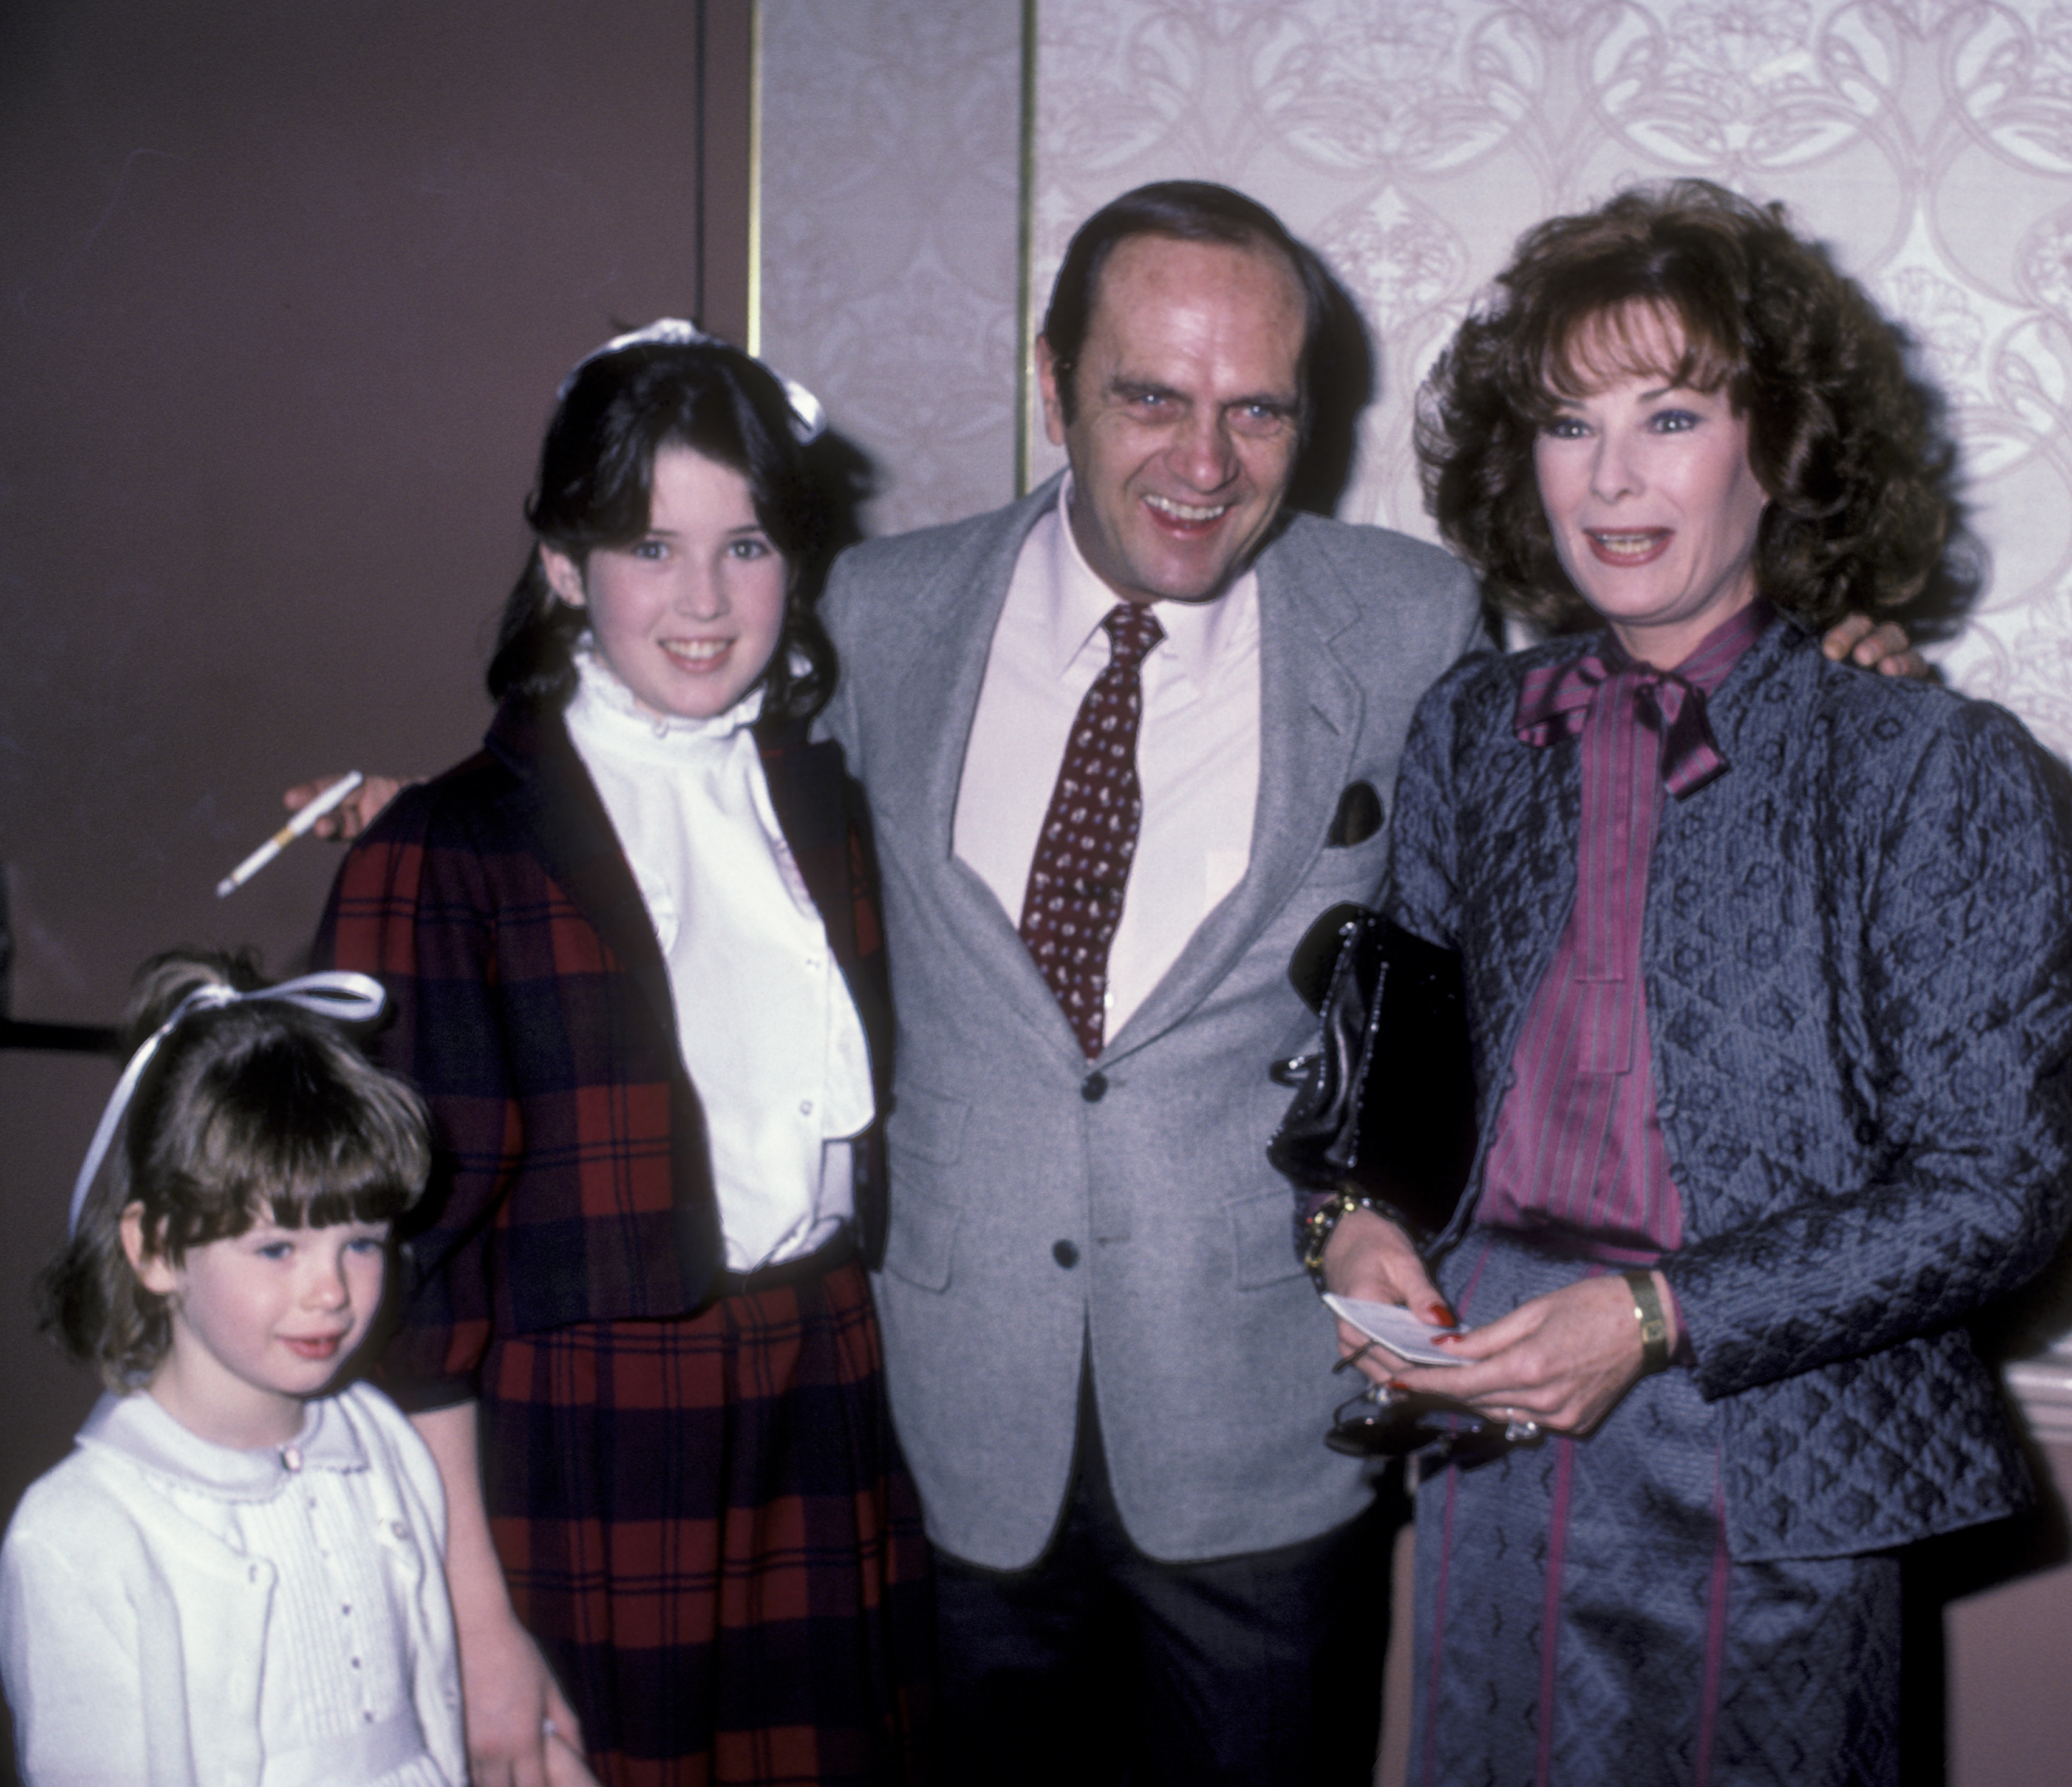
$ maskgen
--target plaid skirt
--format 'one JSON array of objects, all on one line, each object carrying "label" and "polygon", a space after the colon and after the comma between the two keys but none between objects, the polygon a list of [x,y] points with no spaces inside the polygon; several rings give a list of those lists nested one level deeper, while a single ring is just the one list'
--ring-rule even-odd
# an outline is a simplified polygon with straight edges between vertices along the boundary
[{"label": "plaid skirt", "polygon": [[863,1269],[852,1258],[822,1271],[813,1260],[750,1279],[746,1288],[680,1320],[586,1324],[499,1340],[485,1365],[480,1411],[486,1494],[494,1535],[519,1615],[549,1655],[582,1720],[592,1767],[612,1787],[719,1787],[719,1784],[892,1784],[926,1779],[933,1661],[933,1595],[917,1497],[900,1458],[885,1405],[879,1341]]},{"label": "plaid skirt", "polygon": [[[1590,1436],[1515,1449],[1494,1462],[1438,1472],[1420,1484],[1416,1505],[1416,1678],[1408,1779],[1414,1787],[1593,1787],[1611,1782],[1704,1787],[1865,1787],[1897,1781],[1901,1631],[1900,1564],[1891,1553],[1744,1564],[1727,1555],[1720,1468],[1720,1413],[1701,1400],[1690,1373],[1675,1369],[1640,1381]],[[1465,1321],[1479,1324],[1588,1270],[1486,1230],[1472,1230],[1440,1270],[1439,1286]]]}]

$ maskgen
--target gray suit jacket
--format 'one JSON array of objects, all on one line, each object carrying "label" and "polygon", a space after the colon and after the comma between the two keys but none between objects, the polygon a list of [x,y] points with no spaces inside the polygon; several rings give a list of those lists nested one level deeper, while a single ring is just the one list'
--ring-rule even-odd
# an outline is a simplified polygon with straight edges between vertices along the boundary
[{"label": "gray suit jacket", "polygon": [[1289,1191],[1262,1152],[1289,1097],[1267,1075],[1274,1056],[1307,1046],[1314,1025],[1285,979],[1290,950],[1311,919],[1334,900],[1375,898],[1388,857],[1388,828],[1352,847],[1326,847],[1340,791],[1359,779],[1388,796],[1417,698],[1478,636],[1471,579],[1445,553],[1390,533],[1297,516],[1260,556],[1262,760],[1249,867],[1240,886],[1207,917],[1166,976],[1091,1064],[994,894],[951,852],[962,762],[994,630],[1024,537],[1056,494],[1055,481],[1016,505],[967,522],[859,546],[837,562],[824,607],[844,665],[828,722],[868,791],[881,863],[897,1027],[888,1244],[877,1287],[894,1414],[937,1543],[977,1564],[1008,1569],[1033,1562],[1054,1530],[1070,1476],[1083,1350],[1087,1344],[1117,1504],[1134,1542],[1154,1558],[1190,1560],[1266,1549],[1319,1534],[1364,1505],[1362,1467],[1326,1451],[1321,1436],[1346,1383],[1329,1375],[1334,1343],[1289,1245]]}]

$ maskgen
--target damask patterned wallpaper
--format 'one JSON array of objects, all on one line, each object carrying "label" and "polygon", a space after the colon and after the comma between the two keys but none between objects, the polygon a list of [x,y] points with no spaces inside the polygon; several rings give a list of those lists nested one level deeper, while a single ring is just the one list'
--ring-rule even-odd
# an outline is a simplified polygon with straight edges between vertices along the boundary
[{"label": "damask patterned wallpaper", "polygon": [[[2014,707],[2060,755],[2072,755],[2072,4],[1967,0],[1039,0],[1033,284],[1045,293],[1073,225],[1104,200],[1145,179],[1214,177],[1254,193],[1326,253],[1368,310],[1384,389],[1366,421],[1362,470],[1340,513],[1424,533],[1408,426],[1417,381],[1520,229],[1548,213],[1588,207],[1634,179],[1692,173],[1782,201],[1918,336],[1930,374],[1949,396],[1966,455],[1975,528],[1992,552],[1992,579],[1971,628],[1940,656],[1954,682]],[[1039,472],[1056,461],[1039,441],[1032,458]]]},{"label": "damask patterned wallpaper", "polygon": [[[1326,253],[1366,307],[1378,345],[1383,393],[1366,420],[1362,467],[1342,513],[1425,533],[1407,426],[1417,381],[1523,227],[1640,179],[1694,172],[1786,204],[1917,335],[1929,373],[1947,393],[1965,449],[1975,528],[1991,552],[1992,577],[1971,626],[1939,655],[1953,681],[2012,706],[2062,755],[2072,756],[2072,0],[1037,0],[1032,282],[1039,308],[1071,229],[1100,202],[1143,180],[1187,174],[1223,179],[1258,195]],[[972,514],[1013,495],[1017,381],[1026,371],[1016,319],[1022,6],[1015,0],[763,0],[763,347],[821,393],[837,422],[875,455],[885,480],[872,520],[880,531]],[[1033,477],[1058,463],[1036,426],[1027,445]]]},{"label": "damask patterned wallpaper", "polygon": [[870,452],[879,467],[881,495],[870,514],[874,532],[884,533],[960,517],[996,506],[1013,495],[1022,46],[1020,0],[762,0],[762,350],[821,397],[835,425]]}]

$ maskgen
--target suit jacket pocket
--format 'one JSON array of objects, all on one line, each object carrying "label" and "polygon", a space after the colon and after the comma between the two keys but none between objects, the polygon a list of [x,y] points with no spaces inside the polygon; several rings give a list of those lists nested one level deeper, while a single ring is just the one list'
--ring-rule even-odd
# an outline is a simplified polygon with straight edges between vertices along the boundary
[{"label": "suit jacket pocket", "polygon": [[893,1163],[892,1176],[896,1184],[899,1178],[899,1163],[910,1157],[942,1165],[952,1165],[959,1159],[969,1106],[964,1101],[934,1093],[923,1088],[899,1089],[886,1126],[886,1145]]},{"label": "suit jacket pocket", "polygon": [[1378,897],[1390,855],[1387,830],[1359,843],[1349,846],[1327,846],[1317,859],[1301,886],[1305,896],[1317,890],[1330,890],[1338,897],[1350,897],[1372,904]]},{"label": "suit jacket pocket", "polygon": [[915,1190],[911,1175],[894,1179],[891,1212],[883,1269],[917,1287],[934,1291],[944,1291],[950,1282],[955,1239],[960,1213],[956,1204]]},{"label": "suit jacket pocket", "polygon": [[939,1292],[949,1284],[959,1209],[954,1200],[935,1192],[951,1176],[932,1169],[955,1167],[960,1159],[970,1106],[964,1101],[920,1088],[902,1089],[886,1124],[890,1195],[884,1270],[919,1287]]},{"label": "suit jacket pocket", "polygon": [[1293,1192],[1284,1186],[1227,1202],[1225,1208],[1230,1217],[1235,1254],[1235,1280],[1240,1290],[1261,1289],[1302,1274],[1303,1269],[1295,1254],[1293,1239]]}]

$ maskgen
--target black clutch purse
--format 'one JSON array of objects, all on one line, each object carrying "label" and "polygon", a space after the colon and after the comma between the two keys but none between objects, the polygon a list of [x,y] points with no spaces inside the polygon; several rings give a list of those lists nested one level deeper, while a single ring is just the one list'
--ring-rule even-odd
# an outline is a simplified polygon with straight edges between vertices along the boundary
[{"label": "black clutch purse", "polygon": [[1267,1151],[1270,1163],[1304,1190],[1326,1192],[1348,1187],[1396,1211],[1415,1234],[1435,1237],[1449,1223],[1473,1164],[1476,1139],[1474,1089],[1459,954],[1424,941],[1371,909],[1349,902],[1328,909],[1306,933],[1291,959],[1289,980],[1322,1022],[1321,1046],[1314,1054],[1276,1064],[1276,1077],[1298,1089]]}]

